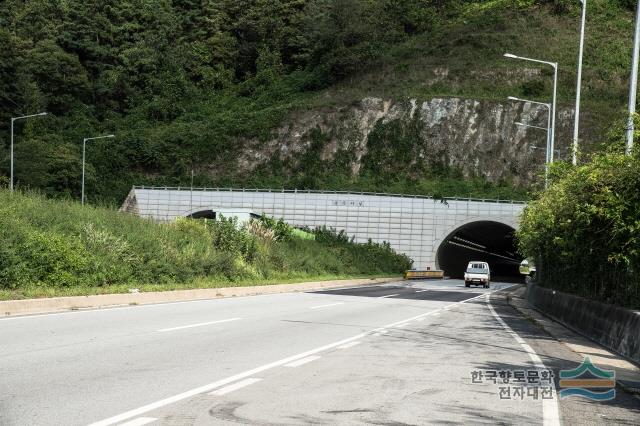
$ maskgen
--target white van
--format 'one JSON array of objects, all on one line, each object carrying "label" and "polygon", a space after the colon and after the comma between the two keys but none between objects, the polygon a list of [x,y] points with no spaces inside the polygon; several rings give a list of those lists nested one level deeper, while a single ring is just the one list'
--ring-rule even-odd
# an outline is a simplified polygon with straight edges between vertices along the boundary
[{"label": "white van", "polygon": [[484,288],[490,288],[490,271],[489,264],[485,262],[477,261],[471,261],[468,265],[464,275],[465,287],[469,287],[472,285],[483,285]]}]

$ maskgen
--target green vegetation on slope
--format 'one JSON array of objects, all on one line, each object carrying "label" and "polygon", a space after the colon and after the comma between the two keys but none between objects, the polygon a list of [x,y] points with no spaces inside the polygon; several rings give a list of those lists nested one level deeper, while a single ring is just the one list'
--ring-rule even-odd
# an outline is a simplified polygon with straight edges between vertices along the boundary
[{"label": "green vegetation on slope", "polygon": [[81,206],[76,202],[51,200],[39,195],[25,195],[0,189],[0,298],[13,298],[98,293],[126,292],[129,287],[150,290],[203,287],[215,287],[347,277],[397,275],[410,267],[411,263],[406,256],[397,254],[386,244],[355,244],[344,236],[324,229],[317,230],[315,240],[307,234],[301,235],[282,222],[264,218],[241,228],[231,220],[212,222],[184,219],[172,224],[159,224],[108,209]]},{"label": "green vegetation on slope", "polygon": [[537,200],[529,204],[525,210],[517,236],[522,254],[536,261],[538,281],[547,287],[588,297],[601,302],[618,304],[636,309],[640,308],[640,204],[640,150],[636,149],[633,156],[624,155],[624,126],[620,126],[612,135],[608,152],[593,156],[588,164],[575,168],[555,164],[552,172],[553,184]]},{"label": "green vegetation on slope", "polygon": [[[507,51],[561,62],[561,101],[569,103],[573,95],[578,26],[578,2],[560,0],[280,0],[267,2],[246,0],[119,0],[97,1],[63,0],[5,0],[0,11],[0,137],[7,146],[9,117],[44,110],[54,115],[17,124],[16,177],[21,186],[35,188],[52,195],[79,195],[81,138],[114,131],[118,139],[91,142],[88,151],[87,187],[91,201],[120,202],[133,184],[187,185],[194,168],[196,186],[280,186],[306,188],[366,189],[380,191],[487,197],[526,197],[526,188],[511,188],[510,181],[491,185],[479,179],[469,183],[449,168],[422,170],[420,178],[396,166],[393,179],[379,179],[377,169],[354,177],[345,169],[319,176],[307,170],[323,170],[322,160],[311,159],[311,167],[295,171],[278,165],[251,175],[221,167],[243,147],[238,141],[250,138],[266,139],[295,110],[349,104],[366,96],[427,99],[434,96],[459,96],[478,99],[503,99],[507,94],[538,97],[550,92],[548,70],[526,79],[520,70],[527,64],[506,62],[501,55]],[[591,137],[624,106],[632,23],[629,0],[591,0],[585,66],[585,132]],[[0,172],[8,176],[8,151],[3,151]],[[382,160],[392,164],[400,151],[387,152]]]}]

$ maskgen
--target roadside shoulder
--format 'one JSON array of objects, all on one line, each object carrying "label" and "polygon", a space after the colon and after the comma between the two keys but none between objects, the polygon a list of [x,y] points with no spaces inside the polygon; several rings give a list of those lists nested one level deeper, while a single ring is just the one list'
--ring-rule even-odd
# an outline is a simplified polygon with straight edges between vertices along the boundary
[{"label": "roadside shoulder", "polygon": [[219,298],[251,296],[292,292],[381,284],[400,281],[401,277],[387,278],[323,281],[288,284],[283,284],[203,289],[177,290],[173,291],[96,295],[0,301],[0,317],[52,313],[73,310],[102,308],[131,305],[142,305],[213,299]]},{"label": "roadside shoulder", "polygon": [[563,344],[572,351],[584,358],[589,357],[593,363],[607,369],[615,370],[618,384],[627,391],[640,395],[640,368],[622,356],[607,349],[599,344],[577,332],[570,329],[545,315],[530,305],[525,298],[526,287],[519,287],[506,292],[503,296],[510,305],[556,340]]}]

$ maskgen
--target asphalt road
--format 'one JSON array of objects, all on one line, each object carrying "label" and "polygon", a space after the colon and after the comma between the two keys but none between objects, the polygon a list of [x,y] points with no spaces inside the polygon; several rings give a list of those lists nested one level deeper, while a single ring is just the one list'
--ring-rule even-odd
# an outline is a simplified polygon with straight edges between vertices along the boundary
[{"label": "asphalt road", "polygon": [[[573,424],[638,424],[640,401],[621,392],[613,402],[597,403],[573,400],[543,399],[539,392],[548,386],[502,384],[503,390],[486,375],[488,371],[543,371],[577,367],[561,346],[505,305],[499,291],[513,285],[494,283],[491,289],[467,288],[459,281],[417,282],[306,293],[297,293],[85,311],[0,319],[0,425],[100,425],[323,424],[426,424],[430,423]],[[505,400],[504,388],[521,389],[522,394]]]}]

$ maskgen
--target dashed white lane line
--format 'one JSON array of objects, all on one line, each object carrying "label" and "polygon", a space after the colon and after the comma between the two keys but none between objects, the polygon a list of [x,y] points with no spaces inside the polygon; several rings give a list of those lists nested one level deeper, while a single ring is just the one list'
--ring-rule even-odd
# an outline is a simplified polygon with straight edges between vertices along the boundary
[{"label": "dashed white lane line", "polygon": [[416,293],[418,293],[427,292],[431,290],[417,290]]},{"label": "dashed white lane line", "polygon": [[240,320],[243,318],[230,318],[232,319],[228,319],[216,321],[201,323],[194,324],[162,329],[156,331],[160,332],[166,332],[185,329],[205,326],[210,325],[224,323]]},{"label": "dashed white lane line", "polygon": [[221,388],[209,393],[209,395],[216,396],[221,396],[256,383],[262,380],[261,378],[248,378],[238,382]]},{"label": "dashed white lane line", "polygon": [[[498,315],[491,304],[490,298],[490,294],[486,294],[486,298],[487,306],[494,317],[506,331],[509,334],[514,338],[527,353],[535,366],[537,368],[541,370],[548,370],[541,359],[533,349]],[[555,387],[555,383],[551,380],[551,384],[553,395],[553,399],[543,399],[542,405],[543,417],[543,426],[559,426],[560,424],[558,406]]]},{"label": "dashed white lane line", "polygon": [[[404,320],[382,326],[376,329],[366,332],[295,355],[260,366],[240,373],[172,396],[119,414],[111,417],[91,424],[90,426],[110,426],[132,418],[203,393],[209,392],[223,386],[255,375],[268,370],[285,365],[294,361],[329,350],[353,341],[359,340],[363,338],[405,322],[431,315],[434,311],[430,311]],[[463,304],[486,295],[480,295],[451,305]],[[510,287],[500,288],[492,291],[499,291]]]},{"label": "dashed white lane line", "polygon": [[392,295],[388,295],[379,297],[380,298],[388,298],[397,296],[400,294],[390,294]]},{"label": "dashed white lane line", "polygon": [[284,365],[287,367],[298,367],[316,360],[322,358],[319,356],[309,356],[304,358],[303,358],[287,364]]},{"label": "dashed white lane line", "polygon": [[361,344],[361,342],[359,341],[354,341],[356,342],[351,342],[344,345],[339,346],[338,349],[347,349],[355,346]]},{"label": "dashed white lane line", "polygon": [[157,420],[156,418],[144,417],[140,417],[125,423],[120,424],[119,426],[142,426],[153,422]]},{"label": "dashed white lane line", "polygon": [[398,325],[397,324],[396,328],[401,328],[405,327],[409,325],[409,323],[403,323]]},{"label": "dashed white lane line", "polygon": [[310,309],[319,309],[336,306],[344,304],[344,302],[337,302],[339,303],[335,303],[322,305],[310,307]]}]

